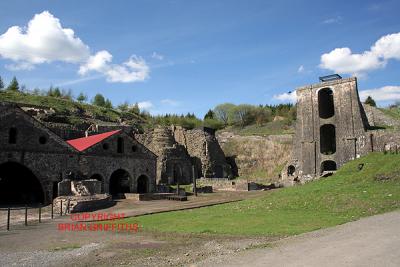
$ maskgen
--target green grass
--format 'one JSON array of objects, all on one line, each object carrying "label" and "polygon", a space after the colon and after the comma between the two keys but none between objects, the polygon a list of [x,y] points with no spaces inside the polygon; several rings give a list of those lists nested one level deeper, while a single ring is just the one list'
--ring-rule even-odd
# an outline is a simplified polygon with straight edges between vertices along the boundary
[{"label": "green grass", "polygon": [[[242,235],[284,236],[297,234],[341,224],[364,217],[393,210],[400,207],[400,155],[384,155],[380,153],[373,153],[367,156],[345,164],[335,175],[301,186],[292,187],[268,192],[263,197],[232,203],[196,209],[142,216],[125,220],[138,222],[143,227],[144,231],[167,232]],[[361,163],[365,163],[364,167],[360,172],[357,167]],[[387,180],[377,180],[376,176],[390,178]]]},{"label": "green grass", "polygon": [[244,136],[257,135],[263,136],[272,135],[289,134],[293,134],[294,132],[293,126],[292,126],[290,121],[286,120],[281,120],[283,121],[275,121],[269,122],[263,125],[257,125],[255,124],[246,126],[242,128],[237,126],[233,127],[234,126],[228,127],[223,129],[223,131],[231,131],[235,133],[236,134]]},{"label": "green grass", "polygon": [[395,119],[400,120],[400,108],[398,107],[394,107],[390,108],[380,108],[381,111],[387,115]]},{"label": "green grass", "polygon": [[20,104],[37,105],[45,107],[52,108],[56,111],[56,115],[61,122],[76,125],[84,122],[88,118],[109,122],[113,122],[118,123],[120,118],[123,118],[129,120],[143,120],[138,116],[131,113],[121,112],[114,109],[109,109],[93,105],[78,102],[66,99],[46,96],[27,94],[27,93],[4,90],[0,90],[0,101],[6,101]]}]

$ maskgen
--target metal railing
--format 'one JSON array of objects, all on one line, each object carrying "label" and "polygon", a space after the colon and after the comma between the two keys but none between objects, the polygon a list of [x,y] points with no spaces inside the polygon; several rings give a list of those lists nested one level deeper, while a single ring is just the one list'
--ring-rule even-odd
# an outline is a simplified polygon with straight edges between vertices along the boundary
[{"label": "metal railing", "polygon": [[[12,225],[20,225],[22,224],[26,226],[30,223],[35,222],[42,223],[42,219],[54,219],[57,215],[57,218],[70,213],[69,200],[64,204],[65,208],[63,206],[63,202],[64,201],[60,200],[59,204],[59,211],[56,212],[53,202],[47,206],[42,204],[34,205],[0,207],[1,220],[0,221],[0,229],[5,228],[9,232]],[[4,218],[3,214],[7,215]]]}]

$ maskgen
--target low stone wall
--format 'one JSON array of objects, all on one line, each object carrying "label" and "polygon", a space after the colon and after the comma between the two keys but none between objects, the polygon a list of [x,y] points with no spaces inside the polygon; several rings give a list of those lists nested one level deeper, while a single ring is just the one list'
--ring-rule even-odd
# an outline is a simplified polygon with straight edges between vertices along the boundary
[{"label": "low stone wall", "polygon": [[54,208],[55,213],[69,213],[83,212],[94,211],[100,209],[106,208],[112,205],[112,200],[110,195],[106,194],[97,194],[90,196],[64,196],[58,197],[53,200]]},{"label": "low stone wall", "polygon": [[208,186],[212,186],[213,190],[220,191],[248,191],[248,182],[245,180],[232,180],[225,178],[201,178],[196,180],[196,182],[197,186],[201,187]]}]

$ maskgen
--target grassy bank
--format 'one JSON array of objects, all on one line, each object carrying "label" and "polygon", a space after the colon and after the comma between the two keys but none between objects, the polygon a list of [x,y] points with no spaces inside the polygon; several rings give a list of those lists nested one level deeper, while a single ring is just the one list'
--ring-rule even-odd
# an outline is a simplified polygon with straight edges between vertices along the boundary
[{"label": "grassy bank", "polygon": [[2,90],[0,92],[0,101],[4,101],[28,105],[37,105],[54,109],[58,117],[62,117],[65,123],[76,124],[82,123],[89,118],[89,119],[100,120],[110,122],[118,123],[121,119],[125,119],[135,121],[142,121],[142,118],[135,114],[120,111],[113,109],[101,107],[85,103],[81,103],[68,99],[39,95],[35,95],[16,91]]},{"label": "grassy bank", "polygon": [[[348,163],[333,176],[301,186],[294,187],[268,192],[263,197],[232,203],[197,209],[157,214],[127,219],[127,221],[140,223],[145,231],[175,232],[186,233],[204,233],[238,235],[252,235],[283,236],[297,234],[344,223],[363,217],[390,211],[400,207],[400,155],[387,155],[373,153],[367,156]],[[364,163],[364,167],[360,172],[357,167],[359,163]]]}]

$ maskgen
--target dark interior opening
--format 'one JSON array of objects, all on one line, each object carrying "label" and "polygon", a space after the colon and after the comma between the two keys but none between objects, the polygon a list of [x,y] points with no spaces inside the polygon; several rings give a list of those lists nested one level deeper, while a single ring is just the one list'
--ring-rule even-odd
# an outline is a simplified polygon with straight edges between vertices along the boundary
[{"label": "dark interior opening", "polygon": [[124,142],[123,138],[119,137],[117,140],[117,152],[119,153],[123,153],[124,151]]},{"label": "dark interior opening", "polygon": [[225,178],[224,175],[223,167],[224,166],[218,165],[216,166],[215,167],[215,178]]},{"label": "dark interior opening", "polygon": [[182,170],[179,164],[175,164],[173,168],[173,180],[172,182],[173,184],[182,183]]},{"label": "dark interior opening", "polygon": [[334,101],[333,92],[330,88],[325,88],[318,91],[318,100],[319,114],[320,118],[326,119],[331,117],[334,116]]},{"label": "dark interior opening", "polygon": [[320,127],[320,152],[325,155],[335,154],[336,150],[336,138],[335,129],[334,125],[330,124],[327,124]]},{"label": "dark interior opening", "polygon": [[137,185],[137,193],[148,193],[148,180],[147,176],[143,175],[142,175],[138,178]]},{"label": "dark interior opening", "polygon": [[54,198],[58,197],[58,182],[53,182],[52,185],[52,199],[56,199]]},{"label": "dark interior opening", "polygon": [[90,179],[94,179],[100,181],[101,183],[101,193],[104,193],[104,184],[103,177],[99,174],[93,174],[90,178]]},{"label": "dark interior opening", "polygon": [[41,184],[37,178],[28,168],[23,165],[16,162],[8,162],[0,165],[0,205],[10,205],[33,204],[44,203],[44,193]]},{"label": "dark interior opening", "polygon": [[325,161],[324,160],[321,164],[321,172],[328,171],[333,171],[337,170],[337,166],[335,161],[329,160]]},{"label": "dark interior opening", "polygon": [[15,128],[10,128],[9,131],[9,144],[16,144],[17,140],[17,129]]},{"label": "dark interior opening", "polygon": [[293,165],[289,165],[287,171],[287,175],[289,176],[293,176],[295,171],[295,167]]},{"label": "dark interior opening", "polygon": [[121,194],[130,192],[130,176],[128,172],[122,169],[121,169],[114,171],[110,178],[109,191],[112,196],[117,197]]}]

